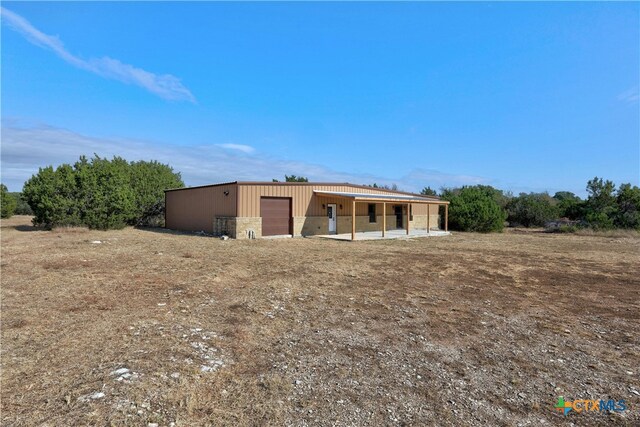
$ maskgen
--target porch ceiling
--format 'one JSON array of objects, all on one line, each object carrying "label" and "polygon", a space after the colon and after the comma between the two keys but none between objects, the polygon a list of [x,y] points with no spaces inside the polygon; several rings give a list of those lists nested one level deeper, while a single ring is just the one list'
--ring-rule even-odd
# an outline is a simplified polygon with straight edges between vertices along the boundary
[{"label": "porch ceiling", "polygon": [[386,202],[405,203],[437,204],[440,205],[447,204],[450,202],[437,199],[430,199],[425,197],[395,194],[384,194],[362,193],[338,192],[330,191],[314,190],[314,193],[320,197],[325,197],[340,198],[357,202],[375,202],[382,203]]}]

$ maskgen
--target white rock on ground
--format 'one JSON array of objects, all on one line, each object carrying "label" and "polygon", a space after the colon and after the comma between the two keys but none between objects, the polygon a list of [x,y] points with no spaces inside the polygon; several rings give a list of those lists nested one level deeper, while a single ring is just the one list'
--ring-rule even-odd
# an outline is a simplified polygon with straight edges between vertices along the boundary
[{"label": "white rock on ground", "polygon": [[125,373],[123,374],[117,378],[116,377],[116,381],[120,381],[127,380],[133,377],[131,373]]},{"label": "white rock on ground", "polygon": [[95,400],[100,399],[105,397],[105,393],[96,391],[96,392],[86,395],[81,396],[76,400],[83,402],[87,402],[90,400]]},{"label": "white rock on ground", "polygon": [[201,365],[201,371],[204,372],[213,372],[219,369],[220,368],[224,367],[224,362],[221,360],[209,360],[207,365]]},{"label": "white rock on ground", "polygon": [[121,368],[120,368],[111,372],[110,375],[115,376],[122,376],[123,374],[127,374],[131,371],[127,368],[123,368],[125,367]]}]

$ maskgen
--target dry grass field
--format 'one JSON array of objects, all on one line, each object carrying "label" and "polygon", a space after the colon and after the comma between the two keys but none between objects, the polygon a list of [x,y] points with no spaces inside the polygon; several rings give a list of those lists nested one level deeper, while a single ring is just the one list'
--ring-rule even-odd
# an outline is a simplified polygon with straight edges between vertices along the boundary
[{"label": "dry grass field", "polygon": [[[233,241],[170,232],[130,229],[105,232],[76,229],[45,231],[30,228],[28,217],[15,217],[1,223],[1,401],[2,426],[141,425],[156,423],[160,426],[234,425],[443,426],[640,425],[640,239],[631,237],[576,236],[514,231],[489,235],[458,233],[448,237],[389,241],[343,242],[309,239]],[[566,418],[552,408],[561,394],[566,399],[625,399],[630,409],[621,413],[570,413]]]}]

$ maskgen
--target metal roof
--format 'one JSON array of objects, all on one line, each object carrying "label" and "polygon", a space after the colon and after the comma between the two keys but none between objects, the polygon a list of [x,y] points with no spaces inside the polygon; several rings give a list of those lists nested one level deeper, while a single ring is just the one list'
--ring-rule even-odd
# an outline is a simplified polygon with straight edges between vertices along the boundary
[{"label": "metal roof", "polygon": [[[383,188],[379,188],[345,182],[344,183],[336,182],[291,182],[251,181],[233,181],[221,183],[170,189],[165,189],[164,192],[179,191],[229,185],[262,185],[285,186],[347,186],[356,188],[367,189],[373,188],[379,191],[382,191],[400,198],[407,196],[416,197],[420,200],[425,199],[439,202],[440,198],[436,196],[425,196],[421,198],[416,194],[402,191]],[[313,190],[316,191],[323,191],[321,190]]]},{"label": "metal roof", "polygon": [[330,191],[314,190],[314,193],[323,196],[335,197],[351,199],[358,201],[358,200],[369,201],[379,201],[383,202],[388,201],[405,202],[428,203],[448,203],[435,198],[431,198],[398,194],[385,194],[363,193],[340,192]]}]

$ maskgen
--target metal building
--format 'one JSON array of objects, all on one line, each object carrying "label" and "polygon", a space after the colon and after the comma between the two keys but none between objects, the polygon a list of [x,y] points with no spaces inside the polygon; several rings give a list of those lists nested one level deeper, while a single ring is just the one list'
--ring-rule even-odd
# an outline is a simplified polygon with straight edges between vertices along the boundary
[{"label": "metal building", "polygon": [[404,192],[344,183],[254,182],[232,182],[180,189],[165,190],[165,226],[170,229],[192,231],[202,231],[218,235],[227,235],[237,239],[281,235],[302,236],[350,233],[353,241],[357,232],[380,231],[383,237],[390,230],[428,230],[437,229],[440,223],[439,206],[444,206],[444,228],[447,232],[448,212],[448,202],[432,196],[423,196]]}]

